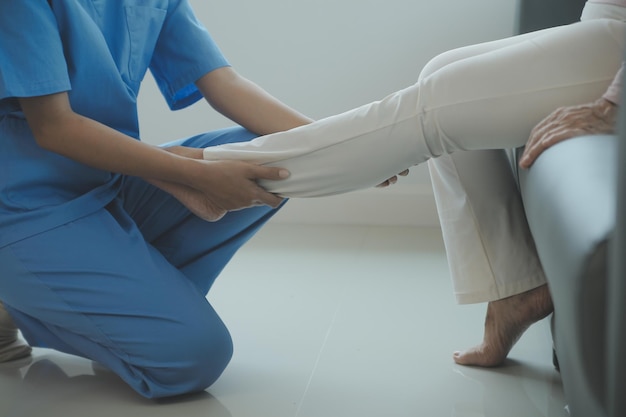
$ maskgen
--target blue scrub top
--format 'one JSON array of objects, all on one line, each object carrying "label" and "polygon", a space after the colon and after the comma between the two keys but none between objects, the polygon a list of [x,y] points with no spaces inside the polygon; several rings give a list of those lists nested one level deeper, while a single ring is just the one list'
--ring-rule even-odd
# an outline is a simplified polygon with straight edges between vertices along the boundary
[{"label": "blue scrub top", "polygon": [[95,169],[42,149],[37,145],[18,104],[17,97],[30,97],[67,91],[74,111],[135,138],[139,138],[137,99],[140,83],[149,68],[171,110],[183,108],[202,98],[194,82],[205,74],[228,63],[204,27],[198,22],[187,0],[0,0],[0,247],[87,215],[105,206],[117,195],[121,180],[120,175]]}]

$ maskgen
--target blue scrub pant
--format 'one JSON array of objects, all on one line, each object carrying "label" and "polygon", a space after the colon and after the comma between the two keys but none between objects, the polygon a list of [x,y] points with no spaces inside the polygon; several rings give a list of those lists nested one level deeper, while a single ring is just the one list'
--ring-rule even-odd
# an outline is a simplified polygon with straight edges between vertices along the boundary
[{"label": "blue scrub pant", "polygon": [[[232,341],[227,329],[207,300],[206,295],[216,277],[235,253],[277,210],[264,206],[230,212],[218,222],[206,222],[199,219],[168,194],[138,178],[126,177],[119,197],[99,211],[0,249],[0,295],[30,345],[51,348],[97,361],[116,373],[141,395],[151,398],[169,396],[204,390],[220,376],[232,356]],[[255,136],[239,127],[205,134],[176,143],[183,146],[204,147],[229,142],[249,140]]]}]

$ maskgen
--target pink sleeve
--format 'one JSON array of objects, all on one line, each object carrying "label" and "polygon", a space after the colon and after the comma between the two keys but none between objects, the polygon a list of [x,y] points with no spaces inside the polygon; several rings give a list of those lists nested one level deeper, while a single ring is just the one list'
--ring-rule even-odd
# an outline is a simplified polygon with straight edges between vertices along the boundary
[{"label": "pink sleeve", "polygon": [[621,97],[622,85],[622,79],[624,67],[623,63],[622,66],[616,75],[612,83],[606,92],[602,97],[606,99],[619,106]]},{"label": "pink sleeve", "polygon": [[626,7],[626,0],[589,0],[586,2],[591,3],[597,3],[612,4],[617,6]]}]

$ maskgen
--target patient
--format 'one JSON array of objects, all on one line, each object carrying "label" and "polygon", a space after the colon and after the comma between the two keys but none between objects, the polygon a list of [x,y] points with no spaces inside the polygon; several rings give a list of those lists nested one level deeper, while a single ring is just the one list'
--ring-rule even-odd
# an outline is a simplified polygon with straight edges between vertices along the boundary
[{"label": "patient", "polygon": [[[242,144],[231,144],[204,150],[204,158],[211,160],[235,159],[285,168],[292,173],[287,180],[279,182],[266,181],[261,184],[270,191],[285,197],[312,197],[342,193],[375,185],[416,164],[442,156],[441,160],[472,152],[460,151],[512,148],[527,145],[520,164],[527,169],[545,148],[571,137],[591,133],[608,133],[614,131],[616,110],[621,89],[621,64],[626,14],[626,0],[617,0],[612,3],[588,2],[581,22],[451,51],[436,58],[425,67],[417,83],[380,101],[285,132],[267,136]],[[438,206],[456,294],[460,303],[489,302],[483,343],[466,351],[453,354],[455,362],[466,365],[493,366],[502,363],[517,340],[530,325],[551,313],[552,302],[531,237],[524,226],[506,228],[514,213],[502,213],[502,223],[491,217],[477,224],[481,217],[467,201],[466,191],[456,187],[446,199],[439,199]],[[498,260],[483,254],[485,241],[500,247]],[[486,258],[486,273],[476,273],[480,255]],[[481,190],[481,183],[473,183],[474,189]],[[464,217],[457,214],[464,210],[470,212]],[[468,170],[482,168],[468,165]]]}]

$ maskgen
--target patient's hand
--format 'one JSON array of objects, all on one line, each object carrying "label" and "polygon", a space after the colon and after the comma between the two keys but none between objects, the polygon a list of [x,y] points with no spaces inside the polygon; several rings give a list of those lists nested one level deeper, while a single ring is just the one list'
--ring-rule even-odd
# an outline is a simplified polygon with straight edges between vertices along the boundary
[{"label": "patient's hand", "polygon": [[385,181],[377,186],[377,188],[383,188],[392,185],[396,183],[398,179],[398,176],[406,176],[410,173],[408,168],[397,175],[390,178]]},{"label": "patient's hand", "polygon": [[608,100],[602,98],[591,103],[581,105],[559,108],[552,113],[537,125],[532,131],[524,152],[520,161],[520,168],[529,168],[544,150],[557,143],[570,138],[590,134],[609,134],[615,132],[617,110],[617,106]]}]

